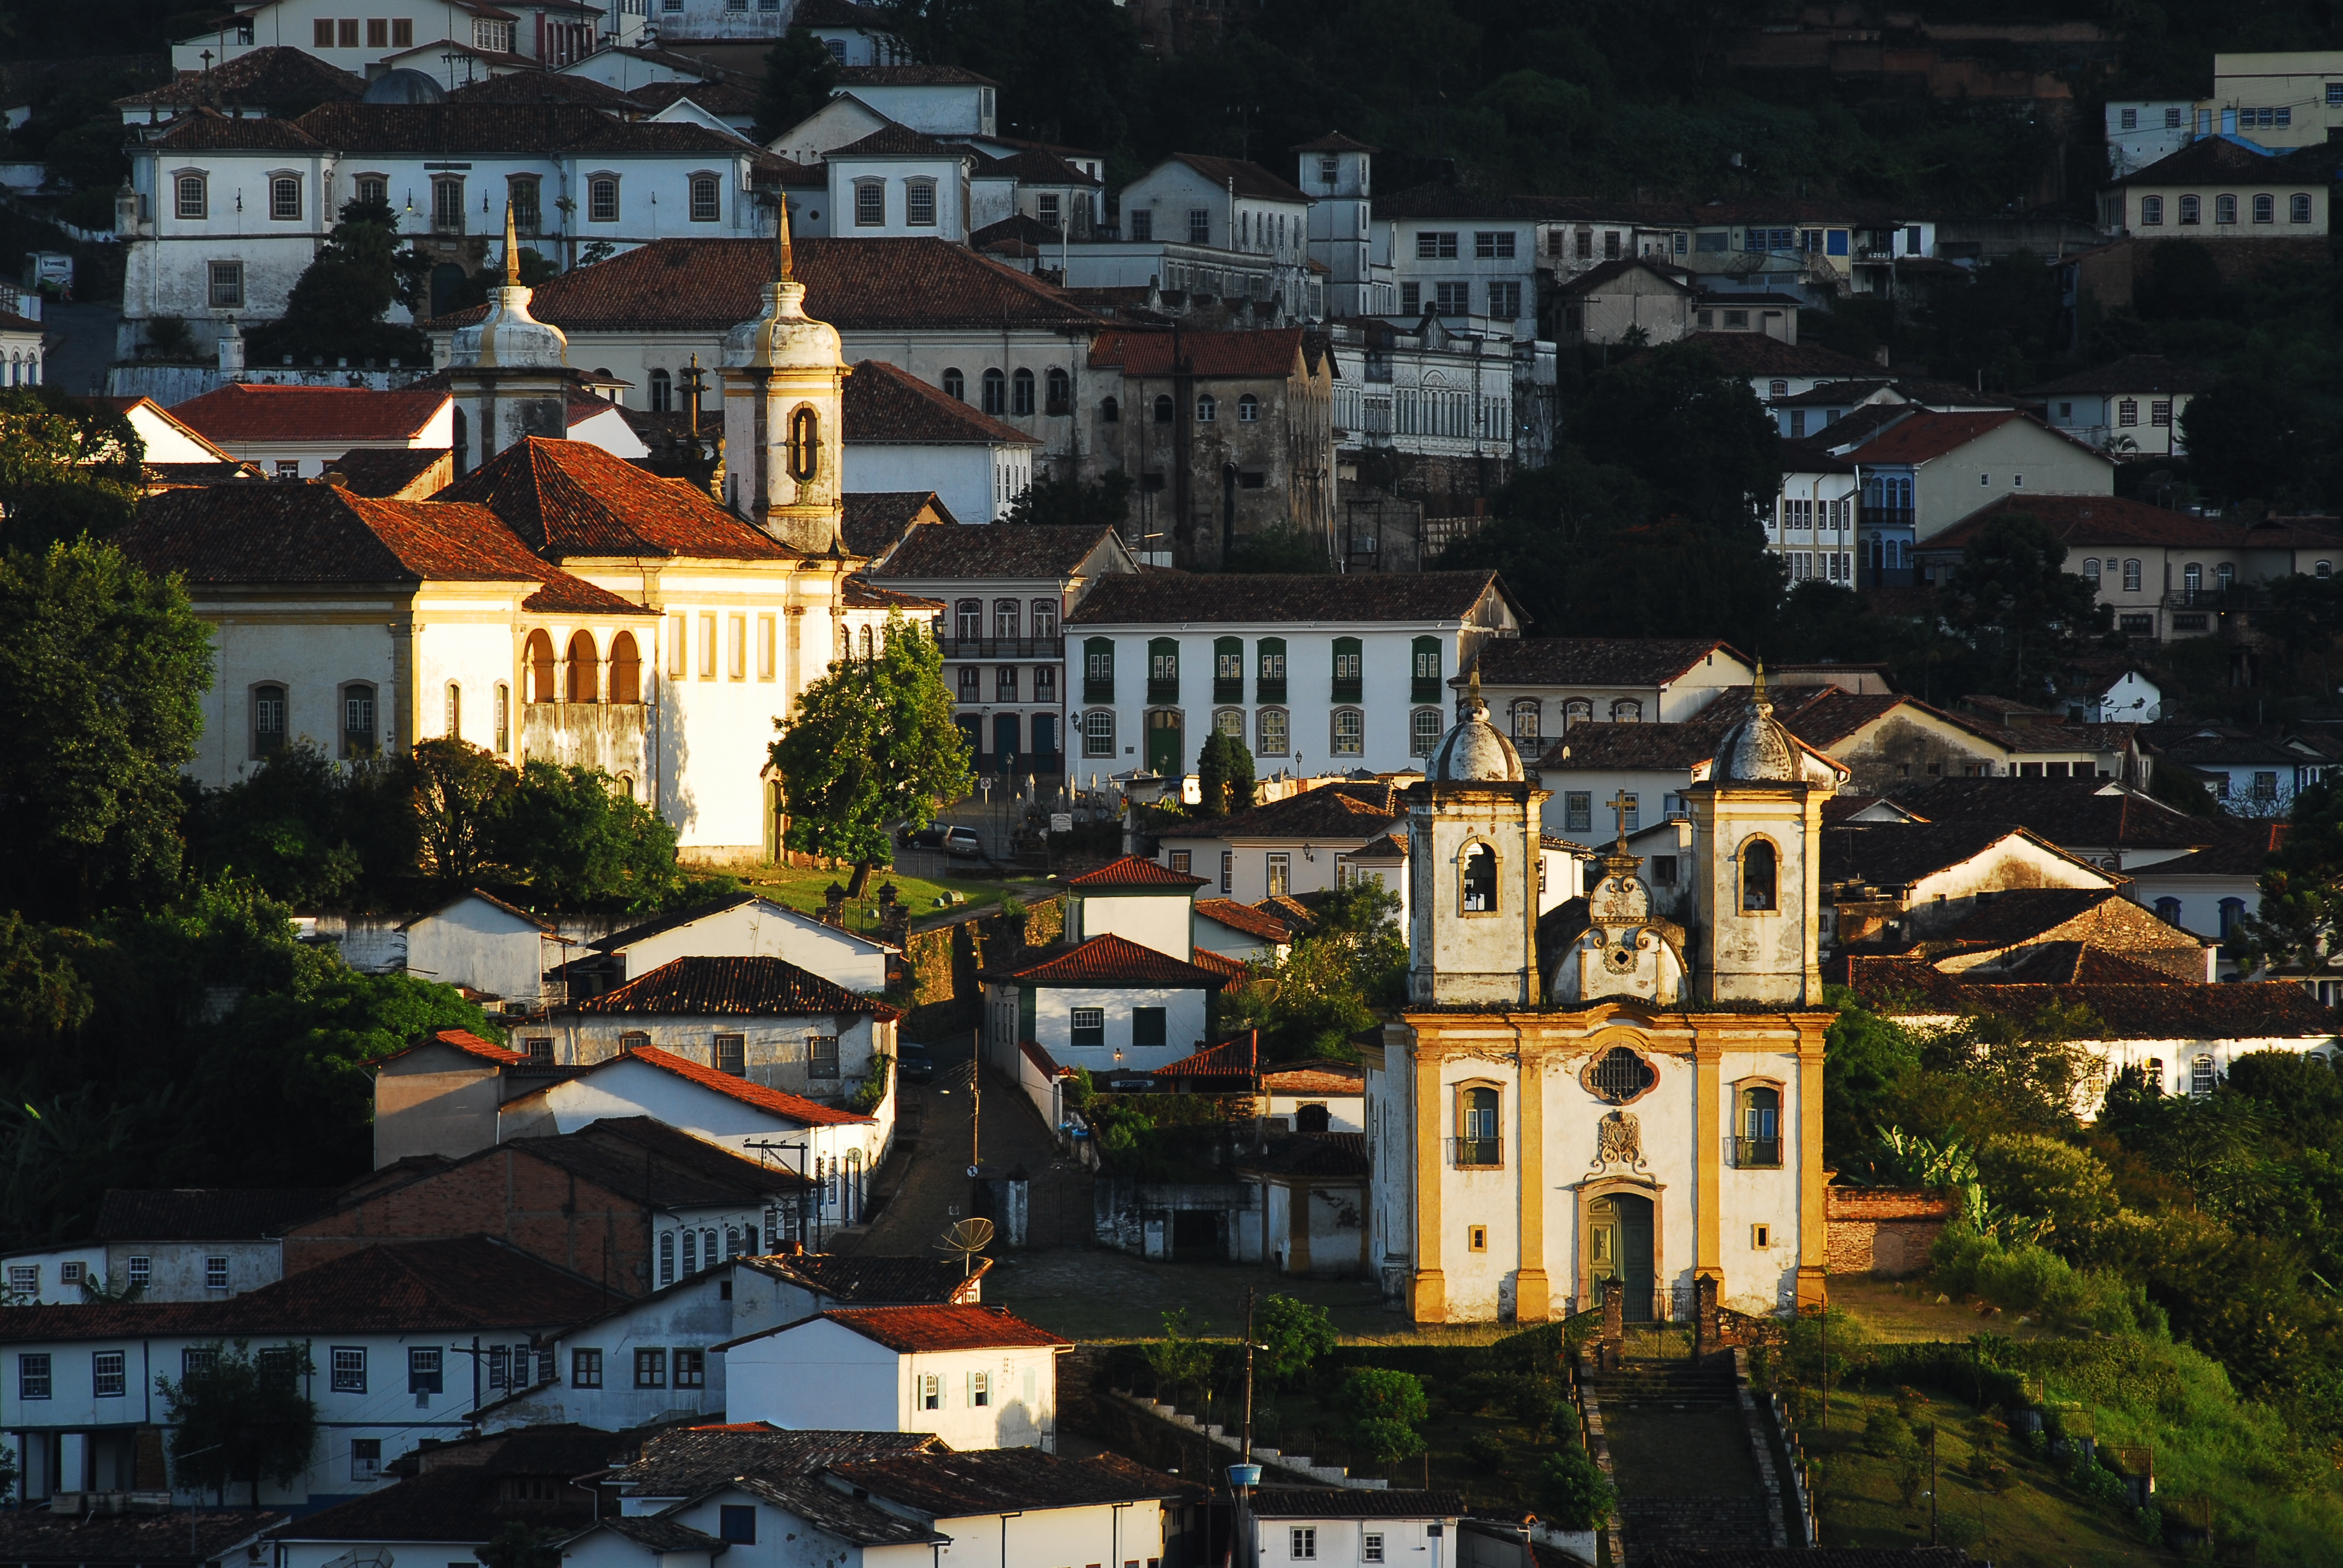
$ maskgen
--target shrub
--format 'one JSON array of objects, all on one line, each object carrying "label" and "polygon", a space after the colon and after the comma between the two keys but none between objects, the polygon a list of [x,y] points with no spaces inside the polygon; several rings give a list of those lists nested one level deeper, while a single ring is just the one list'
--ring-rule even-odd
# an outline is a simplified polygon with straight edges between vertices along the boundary
[{"label": "shrub", "polygon": [[1388,1464],[1422,1453],[1425,1445],[1423,1438],[1413,1427],[1403,1422],[1383,1418],[1367,1418],[1354,1421],[1352,1431],[1353,1441],[1380,1463]]},{"label": "shrub", "polygon": [[1266,1348],[1257,1363],[1257,1371],[1274,1386],[1289,1386],[1302,1377],[1318,1359],[1334,1348],[1339,1340],[1326,1310],[1280,1293],[1268,1295],[1256,1318],[1257,1342]]},{"label": "shrub", "polygon": [[1338,1408],[1353,1421],[1392,1420],[1411,1425],[1422,1422],[1428,1415],[1428,1403],[1421,1380],[1413,1373],[1375,1367],[1361,1367],[1350,1372],[1338,1394]]},{"label": "shrub", "polygon": [[1536,1503],[1544,1521],[1562,1530],[1580,1531],[1599,1528],[1609,1517],[1617,1502],[1615,1490],[1592,1458],[1580,1449],[1571,1448],[1545,1458],[1537,1474]]},{"label": "shrub", "polygon": [[1873,1413],[1866,1422],[1864,1438],[1865,1446],[1871,1452],[1881,1457],[1896,1457],[1917,1452],[1917,1443],[1908,1424],[1896,1414],[1884,1411]]},{"label": "shrub", "polygon": [[1477,1469],[1490,1473],[1502,1470],[1509,1452],[1505,1442],[1491,1432],[1479,1432],[1467,1439],[1464,1450],[1465,1455]]}]

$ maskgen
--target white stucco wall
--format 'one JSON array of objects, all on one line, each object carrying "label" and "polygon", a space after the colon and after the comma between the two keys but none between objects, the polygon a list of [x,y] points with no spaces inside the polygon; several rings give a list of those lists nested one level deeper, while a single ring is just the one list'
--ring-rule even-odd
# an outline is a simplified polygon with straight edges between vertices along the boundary
[{"label": "white stucco wall", "polygon": [[1192,951],[1192,898],[1184,894],[1121,895],[1101,893],[1083,895],[1074,900],[1074,917],[1067,933],[1071,940],[1084,940],[1112,933],[1140,945],[1186,961]]},{"label": "white stucco wall", "polygon": [[860,443],[850,439],[845,447],[844,487],[847,493],[933,490],[955,519],[964,524],[998,521],[1005,508],[995,506],[992,450],[989,446],[971,443],[926,445]]},{"label": "white stucco wall", "polygon": [[641,938],[620,950],[628,980],[638,979],[677,958],[775,956],[850,990],[870,994],[885,989],[887,946],[830,926],[769,900],[759,899]]},{"label": "white stucco wall", "polygon": [[[736,1345],[728,1353],[729,1421],[765,1420],[786,1428],[935,1432],[955,1450],[1052,1445],[1055,1427],[1055,1352],[1048,1347],[1001,1347],[956,1352],[899,1353],[840,1323],[818,1319]],[[923,1380],[937,1378],[939,1409],[925,1408]],[[987,1378],[983,1406],[975,1403],[975,1375]]]},{"label": "white stucco wall", "polygon": [[558,959],[559,950],[542,928],[480,898],[468,895],[442,910],[422,917],[407,927],[407,971],[444,984],[462,986],[502,999],[534,999],[544,993],[543,974]]}]

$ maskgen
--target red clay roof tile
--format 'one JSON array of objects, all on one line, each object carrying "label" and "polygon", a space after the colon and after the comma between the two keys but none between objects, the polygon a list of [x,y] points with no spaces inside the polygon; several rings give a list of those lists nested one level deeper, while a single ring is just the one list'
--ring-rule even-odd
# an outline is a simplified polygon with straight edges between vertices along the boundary
[{"label": "red clay roof tile", "polygon": [[435,497],[435,500],[482,502],[528,546],[558,560],[568,557],[673,557],[783,561],[796,556],[688,484],[661,478],[588,443],[529,437],[505,450]]},{"label": "red clay roof tile", "polygon": [[1030,950],[983,971],[989,977],[1040,986],[1135,986],[1171,989],[1221,990],[1229,977],[1223,972],[1199,963],[1186,962],[1111,934],[1092,938],[1075,946]]},{"label": "red clay roof tile", "polygon": [[[1292,375],[1303,355],[1303,329],[1293,327],[1247,331],[1185,332],[1176,337],[1181,358],[1197,376],[1276,378]],[[1171,331],[1113,331],[1101,334],[1091,346],[1089,364],[1093,367],[1119,367],[1128,376],[1162,377],[1172,375],[1175,337]]]},{"label": "red clay roof tile", "polygon": [[681,956],[610,991],[571,1004],[568,1011],[588,1014],[642,1014],[793,1016],[866,1014],[883,1019],[900,1018],[900,1010],[876,999],[860,995],[776,956],[759,955],[743,957]]},{"label": "red clay roof tile", "polygon": [[639,1047],[609,1060],[634,1060],[672,1073],[714,1091],[805,1125],[840,1125],[872,1121],[871,1117],[849,1111],[734,1077],[654,1047]]},{"label": "red clay roof tile", "polygon": [[844,438],[850,444],[974,444],[1038,446],[1042,443],[885,361],[865,360],[854,366],[846,383],[841,410]]},{"label": "red clay roof tile", "polygon": [[1071,1342],[1022,1320],[1001,1307],[972,1304],[942,1304],[883,1307],[831,1309],[820,1315],[903,1354],[995,1348],[1071,1345]]},{"label": "red clay roof tile", "polygon": [[305,387],[237,383],[183,401],[170,407],[172,417],[219,445],[286,441],[407,442],[419,437],[451,397],[447,391],[436,389],[380,391],[351,387]]},{"label": "red clay roof tile", "polygon": [[1095,891],[1129,887],[1148,887],[1172,889],[1191,889],[1204,885],[1205,879],[1173,870],[1141,855],[1129,855],[1087,873],[1070,879],[1064,885],[1071,890]]}]

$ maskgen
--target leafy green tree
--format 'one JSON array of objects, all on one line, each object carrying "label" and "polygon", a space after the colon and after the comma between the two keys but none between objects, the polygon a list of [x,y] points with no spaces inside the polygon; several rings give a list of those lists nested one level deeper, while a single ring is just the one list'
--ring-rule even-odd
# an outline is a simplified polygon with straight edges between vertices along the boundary
[{"label": "leafy green tree", "polygon": [[1349,1038],[1379,1020],[1378,1008],[1398,1001],[1408,958],[1405,938],[1395,922],[1399,899],[1368,879],[1322,900],[1314,930],[1293,943],[1282,961],[1257,960],[1250,966],[1247,983],[1222,1000],[1222,1018],[1229,1028],[1259,1028],[1272,1060],[1350,1056]]},{"label": "leafy green tree", "polygon": [[167,887],[179,869],[179,768],[192,758],[201,726],[200,697],[211,682],[209,636],[176,580],[150,578],[110,545],[85,540],[0,558],[0,730],[10,741],[0,752],[0,796],[11,803],[10,832],[0,856],[0,900],[27,912],[88,915],[104,896],[145,897]]},{"label": "leafy green tree", "polygon": [[1349,1372],[1337,1395],[1337,1408],[1349,1422],[1353,1441],[1381,1462],[1390,1463],[1422,1452],[1425,1443],[1418,1429],[1428,1417],[1429,1404],[1421,1381],[1415,1374],[1386,1368],[1361,1367]]},{"label": "leafy green tree", "polygon": [[1257,1352],[1256,1373],[1273,1386],[1292,1385],[1321,1358],[1332,1352],[1339,1341],[1327,1310],[1278,1292],[1267,1296],[1254,1317],[1259,1343],[1267,1349]]},{"label": "leafy green tree", "polygon": [[1920,1047],[1910,1032],[1894,1020],[1864,1008],[1848,991],[1832,993],[1840,1011],[1826,1038],[1824,1077],[1825,1158],[1849,1170],[1859,1151],[1867,1149],[1893,1112],[1903,1084],[1920,1067]]},{"label": "leafy green tree", "polygon": [[1755,516],[1778,492],[1783,471],[1777,427],[1743,377],[1726,374],[1704,345],[1670,345],[1592,377],[1565,427],[1568,440],[1607,463],[1625,468],[1650,487],[1657,515],[1676,514],[1722,536],[1760,536]]},{"label": "leafy green tree", "polygon": [[498,863],[498,839],[508,805],[518,785],[515,770],[490,753],[455,738],[436,738],[416,743],[402,765],[411,795],[413,818],[418,839],[420,869],[446,888],[466,886]]},{"label": "leafy green tree", "polygon": [[1985,678],[1991,690],[2024,700],[2040,699],[2061,669],[2081,651],[2086,638],[2105,633],[2112,624],[2113,607],[2100,603],[2087,580],[2062,570],[2067,548],[2031,514],[2011,512],[1996,517],[1966,548],[1949,583],[1955,619],[1985,655]]},{"label": "leafy green tree", "polygon": [[1121,470],[1112,470],[1088,483],[1074,476],[1061,478],[1039,475],[1013,501],[1003,521],[1011,525],[1101,528],[1120,527],[1126,518],[1133,480]]},{"label": "leafy green tree", "polygon": [[1574,1445],[1546,1457],[1540,1465],[1535,1479],[1535,1504],[1543,1520],[1556,1528],[1570,1532],[1600,1529],[1617,1504],[1616,1490],[1584,1450]]},{"label": "leafy green tree", "polygon": [[399,294],[402,266],[397,216],[387,204],[352,201],[342,206],[338,221],[291,290],[282,317],[253,331],[248,347],[256,363],[267,363],[286,354],[304,361],[314,356],[360,361],[398,359],[407,364],[429,364],[429,341],[413,327],[391,324],[383,318]]},{"label": "leafy green tree", "polygon": [[0,1102],[0,1231],[11,1247],[39,1246],[87,1233],[106,1187],[137,1161],[137,1142],[155,1111],[168,1100],[167,1093],[148,1094],[145,1101],[111,1102],[96,1083],[36,1101],[11,1097]]},{"label": "leafy green tree", "polygon": [[[303,741],[267,758],[251,775],[225,789],[201,791],[193,802],[185,823],[191,869],[203,878],[230,875],[246,878],[270,897],[307,907],[334,907],[355,889],[366,869],[360,851],[349,841],[345,771],[312,742]],[[395,821],[407,816],[387,802],[374,802],[384,817]]]},{"label": "leafy green tree", "polygon": [[1287,524],[1280,524],[1238,538],[1222,568],[1227,571],[1253,574],[1322,574],[1330,569],[1325,541],[1299,528]]},{"label": "leafy green tree", "polygon": [[2274,366],[2262,366],[2250,372],[2227,377],[2208,391],[2190,399],[2179,418],[2188,449],[2190,476],[2211,495],[2227,502],[2254,497],[2288,506],[2317,498],[2313,463],[2328,447],[2333,423],[2316,416],[2298,379]]},{"label": "leafy green tree", "polygon": [[1143,1344],[1141,1352],[1155,1378],[1159,1400],[1167,1391],[1176,1403],[1182,1387],[1201,1382],[1211,1374],[1213,1359],[1212,1348],[1192,1332],[1188,1312],[1180,1308],[1161,1313],[1162,1335]]},{"label": "leafy green tree", "polygon": [[2265,860],[2259,884],[2259,908],[2242,920],[2237,941],[2240,956],[2251,965],[2275,962],[2317,967],[2327,954],[2343,949],[2343,789],[2323,781],[2298,792],[2291,806],[2291,825],[2278,848]]},{"label": "leafy green tree", "polygon": [[820,37],[805,28],[791,28],[769,50],[759,94],[753,139],[768,145],[828,103],[839,79],[838,64]]},{"label": "leafy green tree", "polygon": [[890,859],[889,830],[898,823],[915,829],[928,825],[943,804],[965,797],[972,787],[968,740],[954,722],[952,699],[943,684],[940,648],[922,629],[890,612],[882,651],[870,658],[845,658],[805,689],[794,716],[774,719],[780,738],[770,746],[770,759],[781,780],[787,845],[796,850],[849,860],[855,868],[849,895],[860,898],[873,868]]},{"label": "leafy green tree", "polygon": [[1208,737],[1199,754],[1199,816],[1211,817],[1251,809],[1255,794],[1254,759],[1240,739],[1215,729]]},{"label": "leafy green tree", "polygon": [[666,820],[602,771],[532,760],[524,765],[518,785],[502,805],[494,835],[498,859],[525,878],[541,906],[564,910],[597,906],[644,911],[665,906],[681,885],[675,830]]},{"label": "leafy green tree", "polygon": [[223,1496],[231,1483],[248,1483],[254,1508],[264,1479],[289,1485],[311,1462],[318,1436],[316,1405],[303,1393],[304,1381],[314,1372],[307,1346],[296,1342],[253,1351],[245,1340],[206,1347],[209,1354],[192,1355],[182,1379],[156,1378],[168,1413],[173,1475],[179,1485],[214,1488]]},{"label": "leafy green tree", "polygon": [[0,542],[14,549],[35,552],[85,536],[105,537],[129,521],[135,512],[142,481],[142,445],[125,416],[43,386],[0,390]]}]

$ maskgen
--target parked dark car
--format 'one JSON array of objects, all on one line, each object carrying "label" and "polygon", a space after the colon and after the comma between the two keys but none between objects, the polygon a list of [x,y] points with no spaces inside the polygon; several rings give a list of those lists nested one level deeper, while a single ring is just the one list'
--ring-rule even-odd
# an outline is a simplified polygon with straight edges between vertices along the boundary
[{"label": "parked dark car", "polygon": [[984,853],[980,839],[974,829],[963,827],[952,827],[946,831],[943,840],[943,848],[949,856],[976,859],[982,858]]},{"label": "parked dark car", "polygon": [[945,843],[946,828],[940,824],[931,824],[927,827],[914,830],[906,829],[900,836],[900,842],[906,847],[941,849]]},{"label": "parked dark car", "polygon": [[898,1048],[900,1074],[904,1082],[925,1083],[931,1081],[934,1075],[934,1062],[926,1045],[913,1042],[900,1042]]}]

